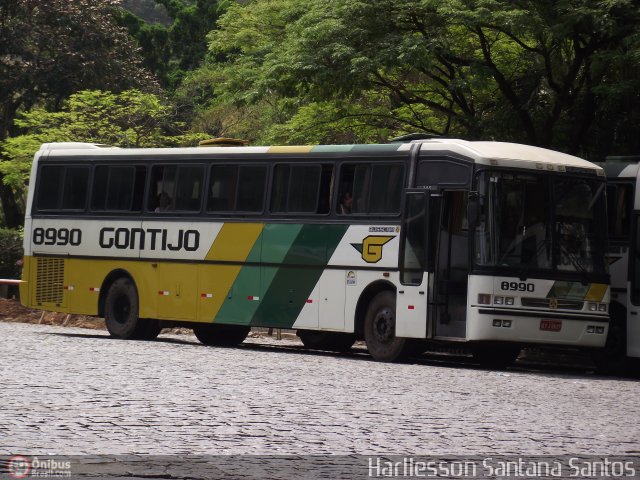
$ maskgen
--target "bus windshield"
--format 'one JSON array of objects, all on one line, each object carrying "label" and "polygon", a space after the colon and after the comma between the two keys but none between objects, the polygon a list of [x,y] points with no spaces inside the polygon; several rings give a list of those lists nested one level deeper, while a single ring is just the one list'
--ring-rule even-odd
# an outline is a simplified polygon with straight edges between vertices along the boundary
[{"label": "bus windshield", "polygon": [[606,273],[604,254],[606,227],[604,212],[604,181],[540,173],[521,174],[485,171],[478,175],[478,187],[480,207],[480,217],[475,236],[474,259],[476,265],[482,267],[499,267],[516,269],[521,274],[534,270],[584,273]]}]

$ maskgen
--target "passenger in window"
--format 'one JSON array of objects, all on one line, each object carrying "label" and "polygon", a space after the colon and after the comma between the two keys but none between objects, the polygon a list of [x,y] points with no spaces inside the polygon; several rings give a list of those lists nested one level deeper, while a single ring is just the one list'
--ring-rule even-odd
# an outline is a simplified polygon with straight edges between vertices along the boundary
[{"label": "passenger in window", "polygon": [[338,209],[338,213],[343,214],[350,214],[352,211],[353,198],[350,192],[344,192],[341,198],[340,204]]},{"label": "passenger in window", "polygon": [[162,192],[162,193],[158,195],[158,199],[157,201],[158,205],[155,210],[155,212],[160,212],[167,211],[171,209],[172,200],[170,196],[165,192]]}]

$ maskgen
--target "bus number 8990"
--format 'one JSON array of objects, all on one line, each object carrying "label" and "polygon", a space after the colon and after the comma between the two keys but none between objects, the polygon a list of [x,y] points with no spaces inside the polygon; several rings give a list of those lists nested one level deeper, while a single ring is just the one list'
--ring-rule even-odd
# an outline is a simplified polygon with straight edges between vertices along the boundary
[{"label": "bus number 8990", "polygon": [[509,291],[534,292],[536,286],[532,283],[518,282],[512,282],[503,281],[501,284],[501,289]]},{"label": "bus number 8990", "polygon": [[64,246],[68,245],[77,246],[81,243],[82,232],[78,229],[70,229],[62,228],[58,229],[54,228],[34,228],[32,239],[34,244],[39,245],[53,245]]}]

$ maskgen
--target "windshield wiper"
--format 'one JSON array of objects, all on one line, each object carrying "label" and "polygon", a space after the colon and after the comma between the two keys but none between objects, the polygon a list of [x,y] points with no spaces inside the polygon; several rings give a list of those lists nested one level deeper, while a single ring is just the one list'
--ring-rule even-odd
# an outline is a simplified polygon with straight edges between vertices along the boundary
[{"label": "windshield wiper", "polygon": [[575,255],[571,254],[567,249],[567,248],[561,245],[561,253],[564,253],[578,273],[582,274],[581,275],[581,283],[584,285],[588,285],[589,281],[588,276],[589,270],[581,264],[580,260],[575,257]]},{"label": "windshield wiper", "polygon": [[534,262],[538,260],[538,255],[544,247],[548,248],[552,243],[546,237],[538,243],[536,247],[535,251],[529,260],[524,266],[520,272],[519,279],[521,281],[526,281],[528,277],[529,269],[533,266]]}]

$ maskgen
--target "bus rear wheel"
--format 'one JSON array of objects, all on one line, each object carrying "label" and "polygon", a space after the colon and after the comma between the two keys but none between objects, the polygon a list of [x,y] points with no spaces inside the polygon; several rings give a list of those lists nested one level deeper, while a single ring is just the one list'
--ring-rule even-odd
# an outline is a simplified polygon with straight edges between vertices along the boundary
[{"label": "bus rear wheel", "polygon": [[193,327],[193,331],[198,340],[205,345],[212,346],[236,346],[244,341],[251,330],[251,326],[213,324],[201,324]]},{"label": "bus rear wheel", "polygon": [[157,337],[162,328],[160,323],[156,320],[146,319],[141,319],[138,317],[139,305],[138,297],[136,288],[132,280],[126,277],[122,277],[115,280],[108,290],[105,300],[105,321],[107,329],[113,338],[128,339],[151,340]]},{"label": "bus rear wheel", "polygon": [[406,339],[395,337],[396,313],[396,301],[394,293],[390,291],[385,291],[376,295],[371,302],[368,307],[364,323],[364,335],[367,348],[372,357],[377,361],[390,362],[397,360],[407,354],[409,345]]},{"label": "bus rear wheel", "polygon": [[296,333],[306,348],[339,352],[348,352],[357,340],[354,334],[345,333],[307,330],[298,330]]}]

